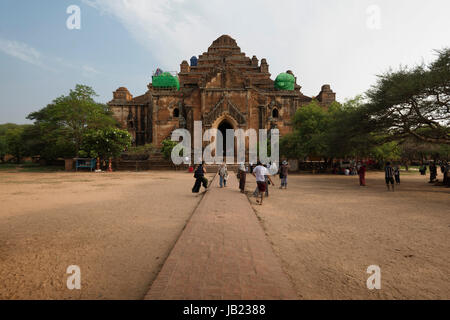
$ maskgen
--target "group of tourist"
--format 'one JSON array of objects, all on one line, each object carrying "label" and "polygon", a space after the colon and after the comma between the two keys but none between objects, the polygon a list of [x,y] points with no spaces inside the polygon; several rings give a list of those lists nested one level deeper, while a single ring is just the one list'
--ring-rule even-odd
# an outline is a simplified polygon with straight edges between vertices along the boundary
[{"label": "group of tourist", "polygon": [[[255,178],[257,183],[257,187],[252,195],[258,198],[257,203],[262,205],[264,198],[269,196],[269,185],[276,186],[271,177],[278,172],[281,183],[280,189],[287,188],[287,180],[289,169],[288,161],[283,161],[279,169],[275,163],[270,163],[266,166],[262,165],[259,161],[255,167],[252,163],[248,168],[243,163],[239,165],[237,176],[239,183],[239,188],[241,193],[245,193],[246,177],[248,173],[252,174]],[[400,185],[400,165],[396,164],[392,166],[390,162],[386,162],[384,169],[386,186],[388,191],[395,191],[395,185]],[[443,185],[450,188],[450,163],[444,162],[431,162],[430,167],[430,183],[437,182],[437,174],[439,166],[443,176]],[[202,184],[206,191],[208,187],[208,181],[205,176],[206,170],[203,163],[195,169],[194,177],[196,180],[191,192],[196,193],[200,192]],[[366,186],[366,165],[359,162],[356,166],[346,169],[345,175],[359,175],[359,180],[360,186]],[[226,188],[229,175],[227,165],[224,163],[220,165],[218,173],[219,179],[219,184],[220,188]],[[422,165],[419,169],[422,174],[426,174],[427,169],[427,165]]]},{"label": "group of tourist", "polygon": [[[390,162],[387,162],[384,169],[385,173],[385,180],[388,191],[392,190],[393,192],[394,190],[394,184],[400,185],[400,165],[396,165],[392,167]],[[359,163],[356,167],[357,172],[359,176],[359,180],[360,186],[366,186],[366,182],[365,178],[366,172],[366,165],[364,164]]]},{"label": "group of tourist", "polygon": [[[429,183],[434,183],[438,182],[438,181],[437,177],[438,173],[439,168],[443,176],[442,184],[447,187],[450,187],[450,163],[449,163],[445,161],[431,161],[429,165],[430,175]],[[419,168],[421,175],[426,175],[427,170],[427,166],[424,164],[419,167]]]},{"label": "group of tourist", "polygon": [[[281,181],[280,189],[287,189],[289,168],[287,161],[283,161],[279,169],[275,162],[269,164],[265,167],[259,160],[255,167],[252,163],[248,168],[242,163],[238,167],[237,177],[239,181],[239,188],[241,193],[245,193],[246,179],[247,174],[250,173],[255,177],[257,185],[254,196],[258,198],[257,203],[262,205],[264,197],[269,197],[269,185],[276,186],[271,177],[271,176],[278,173]],[[194,173],[195,183],[192,189],[192,193],[199,193],[202,185],[205,189],[205,191],[208,190],[208,181],[205,176],[206,170],[204,162],[195,169]],[[226,188],[229,177],[228,169],[226,164],[222,163],[219,167],[218,171],[219,181],[219,188]]]}]

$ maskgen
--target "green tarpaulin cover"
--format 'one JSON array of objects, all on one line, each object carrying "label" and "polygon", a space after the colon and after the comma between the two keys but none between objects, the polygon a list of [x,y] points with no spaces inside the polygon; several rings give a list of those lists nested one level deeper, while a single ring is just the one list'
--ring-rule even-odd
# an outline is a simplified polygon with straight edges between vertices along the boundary
[{"label": "green tarpaulin cover", "polygon": [[167,72],[165,72],[158,76],[154,76],[152,79],[152,83],[153,87],[160,88],[177,88],[178,91],[180,88],[180,86],[178,77],[176,77]]},{"label": "green tarpaulin cover", "polygon": [[293,91],[295,87],[295,77],[290,74],[286,73],[282,73],[278,75],[275,81],[275,88],[279,90],[288,90]]}]

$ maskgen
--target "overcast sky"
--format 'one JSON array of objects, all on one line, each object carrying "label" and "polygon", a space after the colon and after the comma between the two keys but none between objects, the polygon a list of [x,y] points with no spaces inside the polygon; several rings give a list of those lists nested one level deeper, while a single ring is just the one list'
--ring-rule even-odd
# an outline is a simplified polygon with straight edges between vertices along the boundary
[{"label": "overcast sky", "polygon": [[[292,70],[296,76],[304,94],[310,96],[317,95],[322,84],[330,84],[340,102],[364,92],[376,81],[376,75],[401,65],[412,65],[433,60],[435,56],[434,50],[450,46],[450,0],[279,0],[82,0],[41,0],[37,1],[15,0],[0,0],[0,123],[12,122],[25,123],[28,114],[45,106],[58,96],[66,93],[78,83],[90,85],[98,92],[98,101],[107,102],[112,99],[112,91],[125,85],[134,96],[144,94],[153,72],[158,66],[167,71],[179,71],[180,62],[205,52],[214,40],[224,33],[233,37],[248,57],[267,58],[273,80],[280,71]],[[77,5],[81,11],[81,29],[68,29],[66,22],[70,15],[66,12],[69,5]]]}]

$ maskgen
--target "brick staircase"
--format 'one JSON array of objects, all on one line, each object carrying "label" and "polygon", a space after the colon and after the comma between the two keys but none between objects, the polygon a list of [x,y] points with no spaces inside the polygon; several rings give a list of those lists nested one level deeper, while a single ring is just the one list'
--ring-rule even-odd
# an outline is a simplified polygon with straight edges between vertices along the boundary
[{"label": "brick staircase", "polygon": [[[114,166],[115,170],[122,171],[135,171],[158,170],[188,170],[189,166],[187,165],[182,165],[175,167],[170,160],[166,160],[163,155],[160,151],[156,151],[155,153],[150,156],[148,160],[126,160],[120,159],[116,161]],[[220,165],[206,165],[205,167],[208,173],[214,173],[218,172]],[[227,165],[229,172],[237,172],[239,165],[234,164],[232,165]]]},{"label": "brick staircase", "polygon": [[156,151],[155,153],[150,156],[148,160],[125,160],[121,159],[116,161],[115,165],[115,169],[119,171],[134,171],[157,170],[188,170],[188,165],[182,165],[175,167],[170,160],[166,160],[163,155],[160,151]]}]

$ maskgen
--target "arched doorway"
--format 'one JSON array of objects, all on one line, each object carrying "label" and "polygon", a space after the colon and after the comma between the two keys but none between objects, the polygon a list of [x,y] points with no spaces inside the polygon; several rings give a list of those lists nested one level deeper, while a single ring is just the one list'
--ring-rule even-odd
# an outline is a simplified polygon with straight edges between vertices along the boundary
[{"label": "arched doorway", "polygon": [[[226,134],[228,129],[234,130],[232,129],[234,129],[232,125],[229,121],[225,120],[223,120],[218,127],[218,132],[219,130],[222,134],[223,140],[222,152],[223,150],[223,156],[225,159],[227,148],[226,150],[227,142],[227,136]],[[233,151],[235,150],[231,150],[229,151]]]}]

